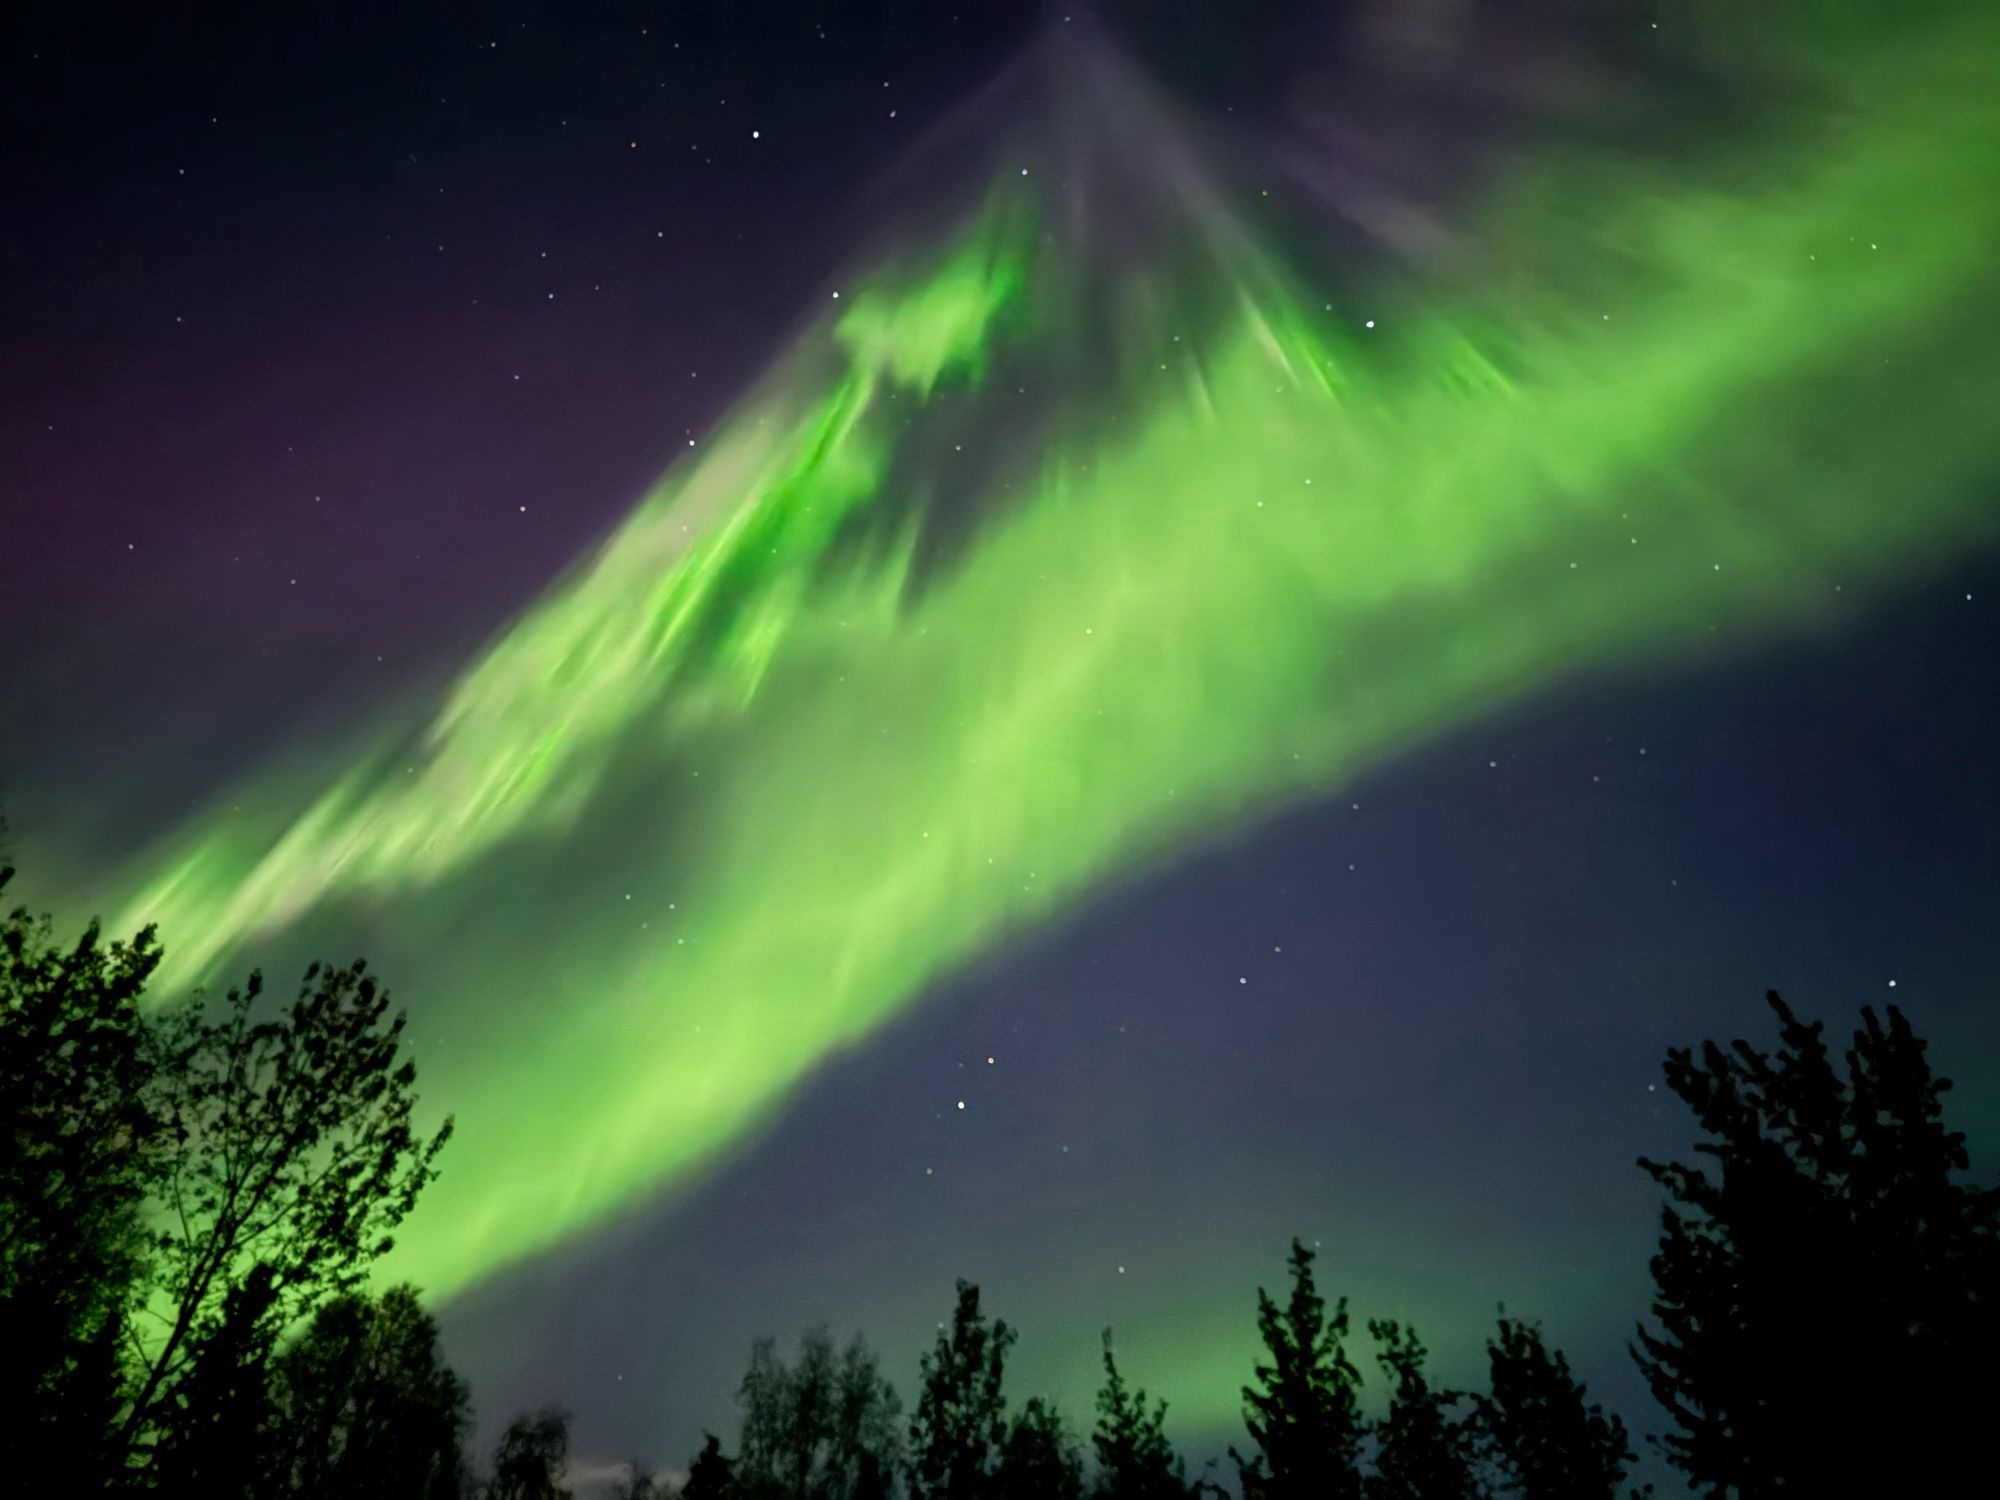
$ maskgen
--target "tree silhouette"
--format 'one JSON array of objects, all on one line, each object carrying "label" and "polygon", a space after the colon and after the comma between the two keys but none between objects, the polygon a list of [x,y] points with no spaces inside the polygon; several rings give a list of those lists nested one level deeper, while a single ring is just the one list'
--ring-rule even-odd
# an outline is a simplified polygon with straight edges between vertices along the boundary
[{"label": "tree silhouette", "polygon": [[516,1416],[504,1431],[496,1447],[492,1476],[485,1488],[486,1500],[571,1500],[572,1492],[560,1484],[567,1466],[569,1441],[567,1412],[557,1408],[545,1408],[533,1413]]},{"label": "tree silhouette", "polygon": [[[65,1472],[77,1493],[114,1494],[125,1488],[127,1465],[111,1443],[127,1394],[123,1311],[114,1311],[69,1369],[41,1413],[37,1429],[51,1440],[74,1439],[77,1447],[39,1450],[65,1453]],[[0,1422],[12,1423],[21,1413],[8,1413]]]},{"label": "tree silhouette", "polygon": [[1454,1417],[1451,1408],[1462,1398],[1456,1393],[1431,1387],[1422,1367],[1427,1352],[1414,1331],[1393,1320],[1370,1320],[1369,1331],[1378,1344],[1377,1358],[1390,1382],[1389,1404],[1385,1415],[1371,1426],[1377,1445],[1374,1469],[1363,1486],[1370,1500],[1468,1500],[1479,1493],[1472,1447],[1464,1420]]},{"label": "tree silhouette", "polygon": [[451,1132],[449,1121],[426,1141],[413,1128],[415,1066],[400,1055],[405,1016],[388,1017],[389,999],[358,962],[346,968],[310,967],[293,1004],[275,1020],[253,1020],[262,976],[228,994],[218,1021],[189,1005],[157,1022],[156,1091],[167,1142],[158,1189],[168,1216],[156,1242],[158,1287],[170,1309],[165,1333],[145,1350],[146,1369],[125,1424],[128,1434],[142,1431],[211,1328],[220,1302],[254,1264],[268,1268],[280,1324],[289,1324],[326,1298],[355,1288],[435,1173],[434,1160]]},{"label": "tree silhouette", "polygon": [[202,1496],[206,1500],[251,1500],[265,1491],[264,1461],[272,1416],[266,1366],[277,1331],[273,1314],[278,1299],[276,1276],[261,1264],[229,1288],[212,1331],[197,1344],[184,1376],[171,1387],[171,1407],[164,1415],[149,1472],[150,1487],[170,1495]]},{"label": "tree silhouette", "polygon": [[933,1348],[921,1360],[921,1389],[910,1427],[909,1484],[912,1500],[966,1500],[994,1493],[992,1481],[1008,1431],[1002,1387],[1005,1357],[1016,1336],[1003,1320],[989,1323],[980,1310],[978,1288],[960,1278],[952,1324],[948,1330],[941,1327]]},{"label": "tree silhouette", "polygon": [[1011,1424],[1001,1450],[996,1492],[1013,1500],[1080,1500],[1083,1492],[1083,1460],[1079,1450],[1054,1406],[1037,1397],[1029,1398]]},{"label": "tree silhouette", "polygon": [[1669,1458],[1694,1484],[1723,1495],[1947,1493],[1990,1466],[1983,1437],[2000,1387],[1995,1375],[1996,1307],[2000,1307],[2000,1191],[1967,1185],[1964,1136],[1944,1128],[1939,1080],[1900,1010],[1890,1007],[1886,1026],[1867,1008],[1839,1071],[1830,1059],[1819,1023],[1803,1024],[1772,991],[1781,1045],[1769,1056],[1744,1041],[1669,1052],[1665,1079],[1695,1113],[1704,1137],[1695,1150],[1715,1165],[1639,1162],[1668,1195],[1654,1270],[1657,1333],[1641,1325],[1634,1357],[1677,1429],[1664,1439]]},{"label": "tree silhouette", "polygon": [[1490,1392],[1474,1396],[1477,1441],[1483,1456],[1500,1475],[1502,1492],[1523,1495],[1530,1500],[1609,1500],[1617,1495],[1633,1455],[1624,1424],[1595,1403],[1586,1405],[1584,1386],[1573,1378],[1563,1353],[1548,1349],[1538,1327],[1505,1316],[1503,1308],[1496,1337],[1488,1341]]},{"label": "tree silhouette", "polygon": [[[30,1473],[47,1453],[61,1453],[85,1491],[107,1484],[123,1462],[110,1439],[123,1398],[123,1340],[147,1265],[148,1244],[139,1213],[151,1178],[158,1131],[144,1095],[151,1065],[138,998],[161,955],[150,928],[128,943],[103,943],[94,923],[67,949],[56,945],[49,921],[16,907],[0,923],[0,1349],[0,1472]],[[0,893],[14,873],[0,860]]]},{"label": "tree silhouette", "polygon": [[1184,1478],[1184,1466],[1163,1433],[1165,1401],[1148,1410],[1144,1390],[1129,1388],[1115,1362],[1111,1330],[1103,1333],[1105,1382],[1097,1397],[1097,1422],[1092,1441],[1097,1460],[1097,1474],[1093,1494],[1100,1500],[1183,1500],[1196,1492]]},{"label": "tree silhouette", "polygon": [[735,1494],[734,1460],[722,1453],[719,1440],[713,1433],[706,1433],[703,1447],[691,1462],[689,1476],[680,1491],[680,1500],[726,1500]]},{"label": "tree silhouette", "polygon": [[1246,1500],[1354,1500],[1362,1493],[1358,1459],[1363,1431],[1358,1399],[1359,1373],[1343,1348],[1350,1327],[1345,1297],[1338,1300],[1330,1318],[1313,1282],[1314,1254],[1294,1239],[1288,1263],[1294,1282],[1286,1306],[1281,1310],[1261,1286],[1258,1291],[1259,1327],[1267,1358],[1255,1367],[1257,1386],[1243,1388],[1245,1425],[1258,1452],[1248,1460],[1232,1448]]},{"label": "tree silhouette", "polygon": [[245,1417],[280,1332],[360,1281],[432,1175],[450,1124],[425,1140],[414,1131],[414,1069],[401,1053],[403,1022],[361,967],[309,970],[295,1002],[274,1018],[257,1019],[258,977],[215,1007],[195,1003],[148,1015],[138,1002],[161,954],[149,927],[128,944],[102,944],[94,925],[68,950],[53,943],[48,922],[16,909],[0,930],[0,1324],[0,1450],[32,1466],[56,1450],[86,1483],[164,1482],[163,1462],[226,1489],[221,1430]]},{"label": "tree silhouette", "polygon": [[350,1293],[322,1307],[306,1331],[279,1354],[274,1371],[273,1475],[285,1492],[302,1500],[332,1500],[363,1494],[382,1500],[457,1500],[465,1481],[464,1439],[471,1420],[468,1389],[441,1357],[435,1323],[409,1286],[398,1286],[376,1299]]},{"label": "tree silhouette", "polygon": [[897,1465],[900,1402],[859,1335],[838,1355],[827,1332],[818,1328],[802,1336],[798,1360],[789,1366],[776,1355],[772,1339],[758,1339],[737,1397],[744,1416],[731,1493],[751,1497],[824,1497],[828,1500],[869,1500],[889,1493]]}]

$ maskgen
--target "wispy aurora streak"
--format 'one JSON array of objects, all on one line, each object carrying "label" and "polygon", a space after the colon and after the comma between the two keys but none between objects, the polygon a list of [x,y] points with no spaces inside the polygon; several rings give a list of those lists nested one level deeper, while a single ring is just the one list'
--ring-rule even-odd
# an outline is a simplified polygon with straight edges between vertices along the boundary
[{"label": "wispy aurora streak", "polygon": [[[1006,392],[988,373],[1068,331],[1054,308],[1077,283],[1040,179],[1008,171],[979,219],[923,271],[854,285],[772,381],[669,474],[597,554],[504,633],[458,681],[414,748],[388,744],[295,813],[252,789],[274,824],[199,827],[119,919],[162,924],[173,987],[200,980],[258,937],[345,902],[391,902],[412,923],[435,892],[504,861],[574,878],[579,830],[611,821],[682,899],[429,1024],[419,1057],[426,1100],[460,1119],[448,1164],[387,1269],[445,1295],[689,1174],[775,1107],[806,1070],[899,1012],[948,969],[1123,871],[1340,782],[1388,755],[1564,677],[1829,617],[1867,592],[1960,552],[1991,525],[1972,482],[1991,461],[2000,157],[1980,59],[1995,55],[2000,26],[1980,18],[1875,60],[1856,97],[1896,102],[1744,158],[1735,191],[1551,169],[1492,204],[1487,227],[1513,258],[1486,291],[1363,328],[1369,310],[1287,286],[1247,262],[1226,314],[1125,311],[1120,386],[1013,470],[960,462],[945,423],[1004,447]],[[911,484],[983,518],[963,553],[918,581],[914,521],[846,547],[855,526]],[[391,974],[426,1023],[450,953],[422,980]],[[651,814],[612,797],[651,767],[659,789]]]}]

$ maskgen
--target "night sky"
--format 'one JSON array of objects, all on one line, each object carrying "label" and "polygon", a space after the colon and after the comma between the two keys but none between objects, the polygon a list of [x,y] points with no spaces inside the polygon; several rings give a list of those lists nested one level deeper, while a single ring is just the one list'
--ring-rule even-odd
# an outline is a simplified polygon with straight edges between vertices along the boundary
[{"label": "night sky", "polygon": [[[1668,5],[899,4],[834,5],[318,6],[13,7],[0,53],[0,788],[29,901],[72,919],[142,913],[183,859],[210,883],[159,912],[168,951],[208,943],[196,980],[363,951],[409,1009],[424,1097],[461,1118],[439,1182],[515,1221],[417,1254],[486,1429],[545,1399],[571,1407],[583,1457],[683,1463],[707,1427],[733,1435],[730,1396],[754,1334],[865,1329],[903,1390],[959,1275],[1023,1331],[1009,1385],[1086,1411],[1104,1324],[1195,1457],[1223,1450],[1254,1341],[1254,1297],[1298,1234],[1361,1314],[1413,1318],[1450,1376],[1469,1377],[1494,1304],[1536,1318],[1637,1430],[1659,1426],[1623,1348],[1643,1308],[1658,1199],[1632,1158],[1685,1151],[1691,1126],[1658,1085],[1666,1046],[1764,1030],[1767,986],[1839,1027],[1863,1004],[1901,1003],[1933,1045],[1982,1175],[1997,1165],[1995,663],[2000,446],[1966,414],[2000,409],[1990,248],[1997,222],[1993,144],[1951,151],[1951,47],[1873,48],[1866,5],[1812,41]],[[697,633],[647,687],[596,664],[651,631],[590,566],[732,514],[731,474],[794,464],[756,505],[852,509],[717,554]],[[868,324],[877,265],[920,284],[1017,160],[1032,192],[1023,292],[1003,283],[1014,209],[995,207],[979,295],[1044,309],[917,380],[896,363],[950,299]],[[825,393],[868,439],[859,489],[756,444]],[[888,867],[853,830],[909,817],[911,835],[1025,862],[1005,893],[950,863]],[[1303,484],[1240,546],[1170,494],[1178,474],[1220,505],[1262,491],[1295,434]],[[476,839],[439,802],[543,725],[550,783],[510,782]],[[1238,307],[1285,357],[1276,415],[1227,427]],[[1026,710],[1095,670],[1116,731]],[[1866,211],[1877,118],[1918,198]],[[606,610],[580,666],[545,654],[571,599]],[[962,722],[967,765],[1016,734],[1032,781],[943,761]],[[466,701],[476,759],[420,735]],[[907,746],[863,763],[843,703]],[[709,967],[661,969],[683,916]],[[880,948],[811,947],[821,917]]]}]

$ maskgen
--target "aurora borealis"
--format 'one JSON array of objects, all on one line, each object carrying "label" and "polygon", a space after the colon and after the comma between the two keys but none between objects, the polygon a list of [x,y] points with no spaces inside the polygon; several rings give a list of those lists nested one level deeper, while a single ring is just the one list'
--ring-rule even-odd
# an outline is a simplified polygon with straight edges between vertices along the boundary
[{"label": "aurora borealis", "polygon": [[[664,768],[704,735],[719,735],[698,838],[658,854],[699,897],[601,963],[591,1008],[533,1017],[490,1052],[458,1036],[436,1084],[469,1139],[396,1270],[449,1291],[702,1163],[829,1050],[856,1043],[944,970],[1142,856],[1315,787],[1548,677],[1747,618],[1826,612],[1835,568],[1858,578],[1963,538],[1959,498],[1991,387],[1909,413],[1895,448],[1929,453],[1900,508],[1878,504],[1887,477],[1845,445],[1784,458],[1794,488],[1745,505],[1768,454],[1735,451],[1732,403],[1782,400],[1831,362],[1947,316],[1987,343],[1961,302],[1993,243],[1994,159],[1961,148],[1986,106],[1973,76],[1929,96],[1935,116],[1818,143],[1781,199],[1640,200],[1597,230],[1637,249],[1614,314],[1518,328],[1423,310],[1387,358],[1254,277],[1261,266],[1226,267],[1242,303],[1210,330],[1163,285],[1152,310],[1117,311],[1125,358],[1161,358],[1156,382],[1137,376],[1131,437],[1058,432],[1022,471],[1030,492],[944,577],[911,595],[906,545],[826,577],[822,565],[845,520],[881,495],[909,433],[888,398],[943,404],[1004,349],[1011,306],[1064,286],[1088,244],[1034,249],[1038,204],[1002,201],[911,285],[866,287],[791,359],[835,368],[825,387],[775,391],[732,414],[575,576],[508,630],[454,687],[415,749],[344,778],[246,859],[226,834],[134,899],[122,923],[185,931],[179,969],[350,890],[377,896],[438,881],[520,837],[555,843],[586,811],[615,753],[639,740]],[[479,1101],[515,1096],[526,1070],[558,1092],[549,1119],[483,1119]],[[1865,432],[1878,451],[1888,411],[1840,414],[1837,387],[1806,433]],[[1691,448],[1704,463],[1632,522],[1633,492]],[[1884,213],[1898,226],[1890,255],[1858,240]],[[1060,338],[1026,311],[1018,338]],[[920,478],[953,504],[950,472]]]},{"label": "aurora borealis", "polygon": [[[1167,104],[1100,40],[1041,42],[1022,64],[1068,108],[1003,122],[983,172],[829,276],[789,336],[616,525],[436,687],[382,697],[344,733],[183,791],[196,809],[80,881],[117,931],[159,922],[175,989],[362,938],[412,1012],[424,1100],[458,1122],[446,1167],[385,1270],[447,1300],[676,1205],[774,1131],[831,1063],[874,1047],[973,967],[1318,806],[1473,729],[1579,688],[1860,633],[1883,610],[1990,545],[2000,326],[2000,116],[1986,79],[2000,24],[1967,6],[1916,26],[1763,38],[1808,100],[1742,137],[1661,162],[1558,142],[1523,147],[1448,209],[1475,252],[1449,266],[1397,262],[1328,281],[1324,255],[1293,244],[1233,145],[1208,147],[1198,110]],[[1179,1315],[1155,1382],[1200,1421],[1227,1419],[1238,1375],[1199,1368],[1243,1286]],[[1367,1065],[1368,1023],[1349,1013],[1311,1041]],[[1277,1259],[1263,1244],[1231,1248],[1227,1275]]]}]

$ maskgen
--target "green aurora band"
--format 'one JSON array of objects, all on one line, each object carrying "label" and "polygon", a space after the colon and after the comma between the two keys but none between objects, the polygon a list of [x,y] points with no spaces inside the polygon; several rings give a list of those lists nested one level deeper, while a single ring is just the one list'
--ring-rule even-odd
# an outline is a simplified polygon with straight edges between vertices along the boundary
[{"label": "green aurora band", "polygon": [[[1102,884],[1344,783],[1389,756],[1565,680],[1836,620],[1871,594],[1947,565],[1987,538],[1994,380],[2000,157],[1984,60],[2000,54],[2000,25],[1975,17],[1870,55],[1846,106],[1751,143],[1697,184],[1579,156],[1500,186],[1478,219],[1492,258],[1475,289],[1398,305],[1376,330],[1246,252],[1235,284],[1196,317],[1175,306],[1171,274],[1124,290],[1114,423],[1080,412],[1011,470],[975,467],[950,439],[1008,399],[993,371],[1063,338],[1076,275],[1039,178],[1006,166],[982,209],[924,264],[849,286],[773,377],[667,475],[598,551],[492,642],[415,739],[387,739],[300,806],[275,775],[181,837],[126,904],[121,923],[162,925],[173,993],[310,915],[415,903],[492,864],[522,864],[566,880],[577,830],[651,780],[658,807],[618,817],[678,899],[560,956],[560,987],[523,971],[513,991],[433,1017],[416,994],[425,1099],[459,1120],[447,1165],[385,1269],[446,1296],[691,1177],[773,1112],[812,1067],[894,1018],[946,973]],[[979,523],[949,560],[921,563],[920,508],[875,525],[892,490],[917,483]]]}]

